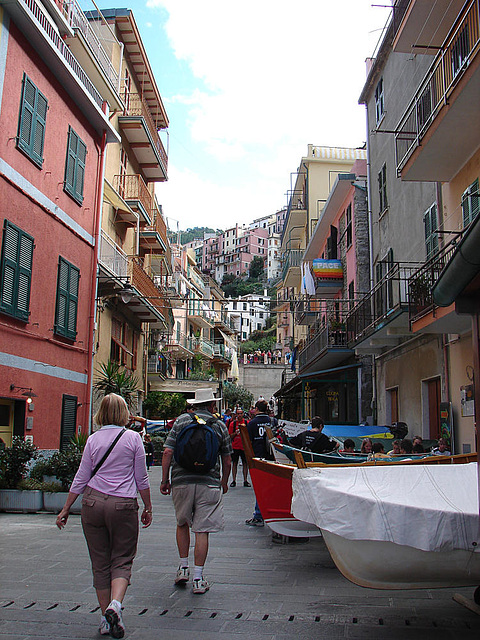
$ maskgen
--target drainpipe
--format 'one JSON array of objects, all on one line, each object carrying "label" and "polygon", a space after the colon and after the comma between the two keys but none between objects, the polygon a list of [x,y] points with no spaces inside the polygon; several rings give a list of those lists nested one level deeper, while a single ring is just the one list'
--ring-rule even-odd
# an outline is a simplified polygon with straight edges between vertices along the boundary
[{"label": "drainpipe", "polygon": [[[366,102],[365,106],[366,124],[367,138],[366,143],[367,149],[367,194],[368,216],[369,248],[370,289],[371,291],[374,286],[373,252],[373,232],[371,196],[372,195],[371,174],[370,148],[369,141],[368,105]],[[376,361],[375,354],[372,354],[372,401],[371,405],[372,411],[372,418],[373,424],[377,424],[377,404],[376,399],[377,395],[376,386],[377,382],[376,369]]]},{"label": "drainpipe", "polygon": [[[102,211],[104,182],[105,160],[106,138],[106,131],[103,131],[98,156],[97,180],[95,210],[94,217],[94,242],[91,289],[89,323],[89,353],[87,377],[87,390],[88,398],[86,410],[88,418],[88,433],[91,433],[92,425],[93,372],[93,359],[95,351],[95,326],[97,307],[97,291],[98,281],[97,277]],[[102,109],[106,114],[107,106],[105,102]]]}]

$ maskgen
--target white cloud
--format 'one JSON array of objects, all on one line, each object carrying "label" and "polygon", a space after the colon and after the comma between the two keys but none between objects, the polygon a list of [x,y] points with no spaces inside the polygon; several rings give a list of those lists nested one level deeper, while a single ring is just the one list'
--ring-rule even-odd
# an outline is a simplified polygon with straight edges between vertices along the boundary
[{"label": "white cloud", "polygon": [[[289,187],[289,173],[295,170],[309,143],[336,146],[358,146],[366,139],[364,110],[357,102],[365,77],[364,59],[371,54],[380,32],[368,33],[382,27],[386,19],[386,10],[370,6],[370,0],[344,0],[334,3],[311,0],[300,0],[295,3],[267,0],[245,0],[241,3],[223,0],[148,0],[148,7],[161,7],[167,11],[166,31],[175,56],[188,64],[199,83],[184,94],[172,96],[166,102],[170,105],[181,104],[188,109],[187,122],[195,155],[203,157],[202,165],[196,168],[196,185],[206,196],[209,189],[223,192],[230,187],[216,181],[212,168],[219,161],[225,174],[225,166],[229,166],[239,185],[231,187],[230,203],[239,196],[242,210],[248,209],[252,201],[269,203],[274,210]],[[182,178],[191,183],[194,175],[178,167],[171,184]],[[277,193],[269,193],[269,188],[276,188]],[[207,207],[204,216],[212,216]],[[176,122],[171,118],[172,133]],[[245,220],[254,218],[247,213]]]}]

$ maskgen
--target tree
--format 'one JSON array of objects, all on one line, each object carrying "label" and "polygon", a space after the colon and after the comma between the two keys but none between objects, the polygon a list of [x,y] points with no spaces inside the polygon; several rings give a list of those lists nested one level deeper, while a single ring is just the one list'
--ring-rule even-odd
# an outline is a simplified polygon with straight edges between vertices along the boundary
[{"label": "tree", "polygon": [[121,370],[120,365],[116,362],[110,360],[106,363],[102,363],[97,371],[98,376],[92,387],[101,395],[105,396],[111,393],[116,393],[124,398],[130,411],[136,408],[136,391],[140,388],[140,384],[135,374],[125,369]]},{"label": "tree", "polygon": [[264,274],[264,259],[259,256],[254,256],[250,263],[249,270],[249,278],[252,280],[258,280],[262,278]]},{"label": "tree", "polygon": [[238,405],[247,411],[252,406],[254,398],[253,394],[245,388],[234,383],[224,382],[223,385],[223,398],[226,406],[232,408]]},{"label": "tree", "polygon": [[143,405],[147,413],[147,417],[167,420],[165,419],[175,418],[184,412],[186,403],[185,398],[182,393],[170,393],[158,391],[150,391],[147,395],[144,401]]}]

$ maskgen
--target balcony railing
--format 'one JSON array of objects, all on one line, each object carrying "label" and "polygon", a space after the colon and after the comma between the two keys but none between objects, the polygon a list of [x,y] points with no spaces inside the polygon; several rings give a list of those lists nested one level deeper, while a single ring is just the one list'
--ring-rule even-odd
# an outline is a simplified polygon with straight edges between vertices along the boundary
[{"label": "balcony railing", "polygon": [[213,353],[215,357],[220,358],[222,358],[230,362],[232,361],[232,354],[230,349],[227,350],[227,349],[223,343],[219,344],[215,343],[214,345],[214,349]]},{"label": "balcony railing", "polygon": [[99,261],[114,275],[121,278],[125,278],[128,273],[128,257],[118,245],[102,231],[101,233],[99,253]]},{"label": "balcony railing", "polygon": [[126,106],[125,113],[126,116],[139,116],[144,118],[151,135],[155,147],[163,164],[163,167],[166,173],[168,166],[168,157],[162,142],[157,131],[160,127],[156,125],[150,110],[148,106],[140,94],[122,91],[122,95]]},{"label": "balcony railing", "polygon": [[149,215],[151,215],[154,208],[154,202],[153,197],[141,175],[139,174],[122,175],[114,175],[114,187],[121,197],[127,201],[135,201],[140,202],[145,211]]},{"label": "balcony railing", "polygon": [[192,338],[193,348],[195,352],[200,353],[212,358],[214,354],[214,345],[212,342],[205,340],[201,338],[195,338]]},{"label": "balcony railing", "polygon": [[90,95],[100,109],[102,109],[103,99],[86,73],[52,24],[47,18],[40,4],[33,0],[18,0],[25,5],[40,25],[47,38],[51,41],[57,50],[59,51],[67,65],[73,70],[79,81]]},{"label": "balcony railing", "polygon": [[285,278],[290,268],[295,267],[299,267],[301,263],[304,251],[300,250],[294,250],[292,249],[287,251],[284,255],[283,264],[282,275],[282,279],[286,279]]},{"label": "balcony railing", "polygon": [[129,275],[131,284],[148,300],[149,304],[153,307],[166,319],[168,315],[168,309],[170,306],[167,302],[162,292],[155,284],[152,278],[146,272],[143,268],[141,260],[136,257],[129,258]]},{"label": "balcony railing", "polygon": [[399,310],[408,310],[408,280],[418,269],[421,265],[417,263],[392,263],[387,273],[375,286],[353,309],[346,317],[346,326],[349,343],[354,343],[367,337],[373,333],[384,324]]},{"label": "balcony railing", "polygon": [[169,338],[168,347],[174,349],[180,347],[193,353],[194,349],[193,343],[195,339],[182,333],[179,336],[176,332]]},{"label": "balcony railing", "polygon": [[[118,92],[120,87],[119,76],[102,44],[93,30],[89,21],[83,12],[76,0],[67,0],[63,5],[63,12],[68,22],[72,28],[81,32],[91,51],[98,64],[106,75],[117,92]],[[119,48],[121,44],[117,42]],[[113,33],[110,37],[114,38]]]},{"label": "balcony railing", "polygon": [[434,310],[436,307],[433,300],[432,289],[437,281],[443,269],[450,260],[457,246],[457,240],[453,240],[438,252],[416,272],[410,278],[408,284],[408,298],[409,318],[411,323],[414,322]]},{"label": "balcony railing", "polygon": [[334,321],[333,325],[329,323],[310,337],[306,343],[305,347],[299,352],[298,361],[300,370],[304,367],[326,349],[332,349],[339,348],[344,349],[348,348],[347,333],[344,323]]},{"label": "balcony railing", "polygon": [[477,48],[480,41],[479,18],[480,0],[472,0],[465,7],[459,19],[438,54],[396,129],[395,140],[397,173],[399,174],[421,141],[442,107],[448,104],[449,96],[473,57],[477,52]]}]

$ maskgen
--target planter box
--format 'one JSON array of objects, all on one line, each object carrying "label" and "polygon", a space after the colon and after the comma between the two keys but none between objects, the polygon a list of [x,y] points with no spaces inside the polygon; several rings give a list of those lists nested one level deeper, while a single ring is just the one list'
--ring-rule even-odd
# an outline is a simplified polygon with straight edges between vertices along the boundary
[{"label": "planter box", "polygon": [[0,492],[0,511],[19,512],[26,513],[40,511],[43,506],[43,491],[35,490],[1,489]]},{"label": "planter box", "polygon": [[[59,513],[63,507],[69,492],[43,492],[43,509],[49,512]],[[82,505],[82,495],[79,495],[69,510],[71,514],[80,514]]]}]

